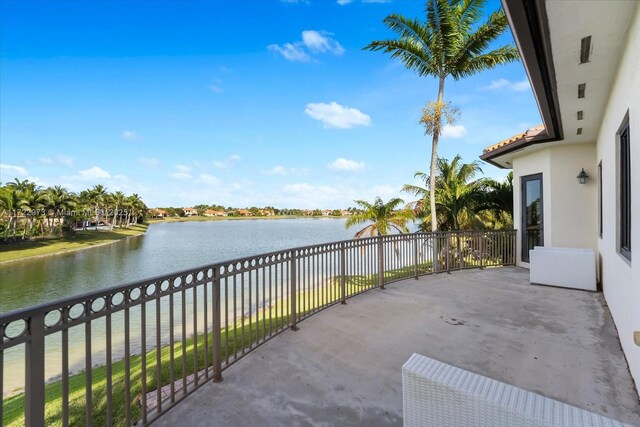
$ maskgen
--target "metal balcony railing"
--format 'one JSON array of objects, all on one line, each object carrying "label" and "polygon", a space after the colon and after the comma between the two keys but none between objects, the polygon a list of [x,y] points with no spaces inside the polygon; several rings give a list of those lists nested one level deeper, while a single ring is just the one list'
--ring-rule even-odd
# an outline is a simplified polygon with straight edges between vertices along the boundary
[{"label": "metal balcony railing", "polygon": [[24,389],[4,397],[0,409],[0,421],[30,426],[57,425],[114,425],[149,424],[208,381],[222,382],[222,372],[249,352],[283,331],[297,328],[300,321],[328,307],[371,289],[380,288],[391,282],[424,275],[461,269],[508,265],[515,264],[516,231],[465,231],[390,235],[322,244],[285,250],[197,267],[0,315],[0,394],[4,394],[5,367],[12,369],[19,365],[24,371]]}]

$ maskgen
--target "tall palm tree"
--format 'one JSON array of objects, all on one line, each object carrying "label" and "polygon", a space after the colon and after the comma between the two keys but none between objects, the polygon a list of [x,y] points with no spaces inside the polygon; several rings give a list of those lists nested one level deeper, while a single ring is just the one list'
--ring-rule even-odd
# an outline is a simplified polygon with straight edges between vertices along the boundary
[{"label": "tall palm tree", "polygon": [[56,219],[57,224],[59,228],[60,233],[62,233],[63,226],[66,218],[71,216],[70,212],[76,205],[73,194],[68,192],[68,190],[63,187],[57,185],[49,188],[46,191],[46,206],[49,219],[49,229],[53,230],[52,219]]},{"label": "tall palm tree", "polygon": [[408,233],[407,222],[414,218],[412,211],[406,208],[398,209],[405,202],[399,198],[393,198],[385,204],[380,197],[376,197],[375,202],[372,204],[362,200],[356,200],[355,203],[360,207],[361,211],[354,214],[348,218],[345,224],[346,228],[361,224],[369,224],[356,233],[354,238],[360,238],[368,234],[369,236],[384,235],[388,234],[394,230],[403,233]]},{"label": "tall palm tree", "polygon": [[418,172],[414,175],[425,182],[425,187],[414,185],[405,185],[402,190],[420,198],[413,203],[414,209],[418,216],[430,218],[432,222],[435,216],[440,229],[457,230],[478,225],[477,212],[484,208],[485,196],[483,178],[476,179],[477,174],[482,172],[478,162],[476,161],[467,164],[461,163],[461,156],[457,154],[451,162],[443,158],[437,158],[437,171],[435,177],[435,198],[437,210],[437,215],[431,215],[430,205],[426,203],[429,194],[428,185],[432,177],[422,172]]},{"label": "tall palm tree", "polygon": [[[433,110],[432,145],[429,188],[431,212],[436,212],[435,189],[435,177],[437,165],[437,148],[441,131],[441,121],[445,104],[443,103],[445,82],[449,76],[456,80],[519,59],[519,54],[514,44],[510,44],[488,51],[489,45],[506,31],[508,23],[503,10],[492,12],[484,24],[478,25],[484,11],[486,0],[427,0],[426,5],[426,23],[422,23],[417,19],[409,19],[397,14],[388,15],[383,21],[389,29],[398,34],[399,38],[375,41],[368,45],[363,49],[374,51],[383,51],[402,61],[407,68],[416,71],[419,76],[432,76],[438,78],[438,96]],[[437,226],[436,215],[431,215],[431,230],[436,232]]]},{"label": "tall palm tree", "polygon": [[112,230],[117,224],[117,217],[121,215],[120,209],[122,209],[126,203],[126,198],[125,194],[120,191],[116,191],[111,197],[111,202],[114,208],[113,210],[114,214],[111,226]]},{"label": "tall palm tree", "polygon": [[485,222],[488,221],[492,223],[494,228],[513,228],[513,173],[511,170],[503,181],[499,181],[492,179],[485,179],[484,183],[485,199],[483,204],[484,214],[486,217]]},{"label": "tall palm tree", "polygon": [[6,185],[0,190],[0,205],[5,213],[7,212],[9,218],[5,230],[5,240],[9,239],[9,234],[12,233],[12,239],[16,239],[19,215],[21,208],[21,201],[19,192],[14,186]]},{"label": "tall palm tree", "polygon": [[20,202],[19,206],[26,215],[24,232],[23,235],[23,239],[25,239],[33,234],[34,227],[36,222],[42,214],[42,208],[45,206],[46,200],[45,194],[40,187],[36,186],[34,182],[33,185],[28,185],[24,190],[19,192]]},{"label": "tall palm tree", "polygon": [[91,202],[94,207],[96,215],[96,225],[98,226],[100,222],[102,212],[106,204],[108,196],[106,189],[103,185],[95,185],[90,191],[89,195]]}]

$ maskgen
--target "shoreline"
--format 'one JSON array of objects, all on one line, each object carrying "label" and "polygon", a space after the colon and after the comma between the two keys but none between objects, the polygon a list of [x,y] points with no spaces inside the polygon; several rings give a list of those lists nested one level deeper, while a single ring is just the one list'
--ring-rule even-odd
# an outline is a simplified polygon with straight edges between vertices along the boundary
[{"label": "shoreline", "polygon": [[[123,234],[118,238],[114,238],[109,240],[91,244],[82,245],[82,241],[75,242],[71,241],[66,243],[76,243],[81,244],[81,246],[62,249],[46,253],[29,255],[10,259],[2,259],[2,254],[7,254],[19,249],[11,249],[4,251],[0,251],[0,266],[6,265],[18,262],[53,256],[71,253],[116,243],[122,241],[132,238],[144,235],[148,229],[149,223],[139,224],[133,226],[139,228],[144,227],[144,229],[134,234]],[[123,228],[116,231],[110,231],[110,232],[119,234],[117,231],[130,230],[126,228]],[[37,241],[24,243],[27,245],[40,243]],[[52,244],[63,243],[58,241],[52,241]],[[26,247],[25,250],[34,249]]]},{"label": "shoreline", "polygon": [[218,221],[233,220],[231,221],[240,220],[274,220],[297,219],[343,219],[349,217],[343,216],[317,216],[295,215],[278,215],[274,216],[264,216],[242,217],[202,217],[198,216],[186,217],[172,217],[160,219],[155,218],[147,220],[147,224],[180,222],[197,222]]}]

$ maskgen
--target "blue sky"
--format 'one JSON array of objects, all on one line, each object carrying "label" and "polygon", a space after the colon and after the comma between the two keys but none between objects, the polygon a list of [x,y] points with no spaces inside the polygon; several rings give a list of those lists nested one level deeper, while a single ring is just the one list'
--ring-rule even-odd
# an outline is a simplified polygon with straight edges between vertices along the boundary
[{"label": "blue sky", "polygon": [[[314,0],[304,1],[142,1],[40,2],[2,0],[0,7],[0,144],[1,180],[31,179],[45,186],[60,184],[75,192],[99,183],[110,189],[140,194],[149,206],[187,206],[200,203],[239,206],[265,206],[312,208],[340,208],[353,205],[353,200],[402,195],[408,202],[412,197],[398,192],[403,184],[413,182],[414,171],[428,171],[431,140],[418,123],[422,106],[436,97],[437,83],[433,78],[420,78],[383,53],[361,50],[368,42],[393,36],[381,22],[390,12],[423,19],[424,3],[411,1]],[[514,63],[457,82],[448,79],[444,97],[462,111],[457,128],[447,129],[438,153],[449,159],[459,153],[467,163],[477,159],[485,147],[541,122],[522,64]],[[507,173],[485,163],[482,167],[486,175],[499,178]],[[499,2],[490,0],[488,10],[498,9]],[[512,42],[509,32],[498,43]]]}]

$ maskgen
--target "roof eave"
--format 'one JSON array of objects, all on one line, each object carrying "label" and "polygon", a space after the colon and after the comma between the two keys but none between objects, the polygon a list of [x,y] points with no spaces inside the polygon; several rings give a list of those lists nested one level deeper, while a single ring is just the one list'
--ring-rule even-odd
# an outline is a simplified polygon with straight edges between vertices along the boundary
[{"label": "roof eave", "polygon": [[481,159],[503,168],[493,160],[498,157],[533,144],[556,141],[562,139],[563,133],[556,84],[545,4],[543,0],[501,0],[511,29],[518,48],[527,74],[547,133],[544,137],[527,139],[517,142],[481,155]]}]

